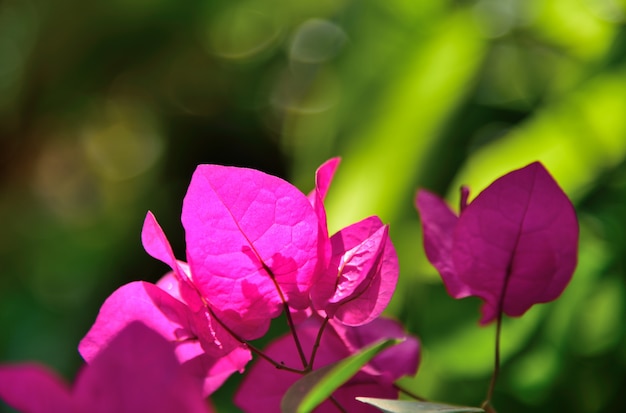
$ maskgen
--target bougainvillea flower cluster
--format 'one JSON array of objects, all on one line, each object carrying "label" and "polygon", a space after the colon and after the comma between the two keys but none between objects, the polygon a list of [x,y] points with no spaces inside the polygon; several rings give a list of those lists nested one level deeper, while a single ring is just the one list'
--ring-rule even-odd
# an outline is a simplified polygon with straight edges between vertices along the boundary
[{"label": "bougainvillea flower cluster", "polygon": [[129,324],[86,366],[79,373],[72,388],[44,367],[34,364],[23,364],[0,366],[0,397],[12,407],[24,413],[170,413],[174,412],[197,413],[212,413],[204,398],[200,387],[179,363],[174,353],[173,345],[159,334],[139,322]]},{"label": "bougainvillea flower cluster", "polygon": [[458,216],[437,196],[424,190],[419,191],[416,198],[416,206],[421,216],[424,235],[424,246],[427,257],[440,273],[450,295],[456,298],[476,296],[483,300],[481,323],[486,324],[496,319],[501,312],[510,316],[522,316],[533,304],[547,302],[557,298],[569,282],[576,266],[578,243],[578,224],[573,205],[542,164],[535,162],[521,169],[511,172],[496,180],[467,205],[469,190],[462,188],[460,212]]},{"label": "bougainvillea flower cluster", "polygon": [[[334,158],[322,165],[317,171],[315,189],[307,196],[285,180],[251,169],[213,165],[200,165],[195,171],[183,203],[182,220],[186,236],[186,261],[177,260],[165,235],[152,214],[146,215],[141,240],[147,252],[168,265],[172,271],[156,284],[134,282],[121,287],[105,301],[93,326],[78,347],[88,363],[129,323],[140,320],[174,343],[179,361],[202,382],[205,395],[211,394],[235,371],[243,372],[251,356],[249,341],[261,337],[267,332],[271,320],[286,312],[294,332],[280,343],[284,347],[291,343],[290,355],[282,362],[296,370],[308,371],[356,351],[363,346],[345,344],[333,350],[325,346],[340,329],[344,337],[351,336],[350,329],[369,332],[369,340],[398,336],[397,328],[358,329],[369,323],[387,327],[389,322],[376,321],[392,297],[398,279],[398,260],[386,226],[376,217],[369,217],[348,227],[329,238],[324,201],[340,159]],[[413,340],[388,353],[401,355],[403,360],[396,363],[401,369],[371,374],[371,387],[389,374],[395,378],[417,369],[418,347]],[[307,358],[305,350],[319,334],[321,339],[319,359]],[[401,348],[411,348],[414,354],[406,361]],[[317,320],[317,331],[311,335],[313,320]],[[398,394],[387,383],[388,392]],[[238,397],[245,399],[245,387]]]}]

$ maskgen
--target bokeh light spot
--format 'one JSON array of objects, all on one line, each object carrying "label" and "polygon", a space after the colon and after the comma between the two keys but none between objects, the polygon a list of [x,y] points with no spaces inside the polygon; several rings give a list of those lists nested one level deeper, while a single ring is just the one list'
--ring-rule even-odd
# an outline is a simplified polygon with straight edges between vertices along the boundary
[{"label": "bokeh light spot", "polygon": [[271,46],[279,38],[280,28],[270,14],[255,9],[239,6],[227,10],[216,17],[209,26],[208,40],[210,51],[223,58],[236,60],[252,58]]},{"label": "bokeh light spot", "polygon": [[337,25],[329,21],[315,18],[305,21],[296,31],[291,42],[289,53],[290,59],[305,63],[321,63],[329,60],[337,55],[347,41],[347,37],[344,31]]},{"label": "bokeh light spot", "polygon": [[163,139],[155,118],[148,109],[139,105],[126,102],[109,102],[105,107],[103,117],[87,125],[83,132],[82,142],[87,158],[98,174],[109,180],[117,181],[132,178],[142,173],[151,167],[160,157],[163,151]]}]

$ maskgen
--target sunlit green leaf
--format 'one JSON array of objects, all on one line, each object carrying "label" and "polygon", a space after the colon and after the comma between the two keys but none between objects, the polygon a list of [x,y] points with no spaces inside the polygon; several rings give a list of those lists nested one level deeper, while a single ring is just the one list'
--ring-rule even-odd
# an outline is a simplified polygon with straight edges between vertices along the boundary
[{"label": "sunlit green leaf", "polygon": [[313,371],[306,375],[291,386],[284,396],[281,403],[281,411],[284,413],[306,413],[310,412],[327,398],[339,387],[347,381],[375,356],[388,347],[398,344],[403,340],[397,339],[386,339],[367,347],[360,352],[349,357],[341,361]]}]

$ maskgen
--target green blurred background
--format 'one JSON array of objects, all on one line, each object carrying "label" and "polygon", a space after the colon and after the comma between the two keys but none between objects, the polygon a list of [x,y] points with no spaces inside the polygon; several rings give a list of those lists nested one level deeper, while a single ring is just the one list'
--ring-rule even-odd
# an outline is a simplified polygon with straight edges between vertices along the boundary
[{"label": "green blurred background", "polygon": [[[81,363],[75,346],[94,320],[100,304],[115,288],[132,280],[157,280],[168,268],[144,254],[138,235],[147,209],[156,214],[180,258],[184,258],[184,234],[180,224],[180,207],[190,177],[197,163],[218,163],[254,167],[289,179],[306,192],[312,188],[315,167],[337,154],[343,159],[327,201],[331,231],[374,213],[390,224],[401,265],[400,285],[388,311],[422,339],[424,350],[420,373],[402,384],[431,399],[477,406],[484,397],[492,368],[494,327],[478,328],[478,299],[456,301],[447,296],[439,278],[424,258],[419,222],[412,201],[417,187],[427,187],[458,203],[458,185],[468,183],[476,194],[499,175],[535,160],[543,161],[577,206],[581,227],[579,266],[571,284],[557,302],[533,307],[523,318],[506,320],[503,335],[503,369],[494,400],[500,412],[621,412],[626,388],[626,307],[626,0],[298,0],[186,0],[118,0],[86,2],[75,0],[5,0],[0,3],[0,221],[0,361],[39,360],[71,379]],[[239,377],[235,377],[212,398],[220,412],[236,412],[229,400]]]}]

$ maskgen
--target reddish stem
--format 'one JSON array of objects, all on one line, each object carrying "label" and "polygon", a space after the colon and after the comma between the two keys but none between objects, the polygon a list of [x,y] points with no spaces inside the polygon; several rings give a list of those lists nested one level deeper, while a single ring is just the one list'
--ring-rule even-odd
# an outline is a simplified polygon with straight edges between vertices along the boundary
[{"label": "reddish stem", "polygon": [[425,402],[428,400],[408,390],[401,386],[396,383],[393,383],[393,387],[400,392],[401,392],[407,395],[412,398],[416,399],[416,400]]},{"label": "reddish stem", "polygon": [[287,322],[292,335],[304,369],[308,364],[301,344],[296,331],[290,311],[290,308],[275,275],[272,270],[264,261],[252,242],[247,237],[244,231],[240,229],[242,234],[246,239],[251,249],[274,284],[283,306],[287,318]]},{"label": "reddish stem", "polygon": [[335,397],[331,395],[329,398],[329,399],[334,406],[338,408],[340,412],[344,413],[348,413],[346,409],[337,401]]},{"label": "reddish stem", "polygon": [[497,379],[499,375],[500,367],[500,341],[502,321],[502,311],[499,311],[497,319],[496,330],[495,353],[494,368],[490,384],[488,390],[487,394],[486,399],[481,406],[488,413],[497,413],[491,404],[491,400],[493,395]]},{"label": "reddish stem", "polygon": [[[296,331],[295,325],[291,316],[290,308],[287,302],[283,300],[283,305],[287,320],[288,325],[292,335],[299,355],[304,369],[306,369],[308,365],[304,352]],[[281,300],[283,298],[281,292]]]},{"label": "reddish stem", "polygon": [[313,366],[317,351],[320,345],[322,335],[329,321],[329,317],[327,315],[323,321],[321,326],[316,337],[316,339],[313,346],[312,352],[309,363],[308,364],[305,369],[307,371],[311,371]]},{"label": "reddish stem", "polygon": [[268,274],[272,280],[278,293],[281,300],[286,317],[288,325],[292,335],[300,358],[304,369],[306,369],[308,364],[301,344],[296,331],[295,325],[291,316],[290,308],[280,286],[277,281],[275,275],[269,266],[267,265],[261,260],[262,265],[264,269]]},{"label": "reddish stem", "polygon": [[289,367],[277,362],[268,356],[259,349],[252,344],[246,340],[242,338],[224,323],[215,313],[205,300],[202,298],[205,307],[212,317],[230,334],[238,341],[248,347],[251,351],[267,361],[278,369],[292,372],[300,374],[304,374],[306,370],[300,370]]}]

